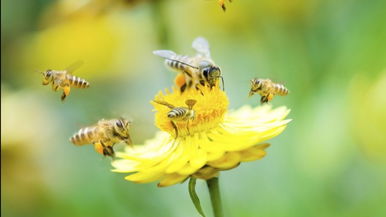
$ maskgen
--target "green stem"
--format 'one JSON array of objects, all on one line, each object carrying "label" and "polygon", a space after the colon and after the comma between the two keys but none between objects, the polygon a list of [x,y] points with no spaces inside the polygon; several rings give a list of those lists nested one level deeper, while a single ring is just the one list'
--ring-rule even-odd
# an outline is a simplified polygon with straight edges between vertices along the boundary
[{"label": "green stem", "polygon": [[223,214],[221,201],[219,185],[219,179],[220,178],[217,177],[207,180],[207,185],[209,190],[211,201],[212,207],[213,209],[214,217],[223,217]]},{"label": "green stem", "polygon": [[200,201],[195,191],[196,182],[196,178],[192,177],[191,177],[189,181],[189,194],[194,205],[196,209],[202,217],[205,217],[205,215],[200,204]]}]

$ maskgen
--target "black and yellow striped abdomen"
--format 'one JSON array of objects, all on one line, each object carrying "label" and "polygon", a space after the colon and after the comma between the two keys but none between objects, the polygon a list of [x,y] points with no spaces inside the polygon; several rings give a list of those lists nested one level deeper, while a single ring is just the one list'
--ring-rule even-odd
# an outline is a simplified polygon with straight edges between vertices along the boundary
[{"label": "black and yellow striped abdomen", "polygon": [[84,127],[86,128],[82,128],[70,138],[70,140],[73,144],[78,145],[92,144],[93,143],[98,141],[96,141],[97,139],[97,127]]},{"label": "black and yellow striped abdomen", "polygon": [[79,88],[88,88],[90,86],[89,82],[84,79],[80,78],[79,77],[68,74],[67,77],[71,86]]},{"label": "black and yellow striped abdomen", "polygon": [[181,107],[177,107],[173,109],[167,113],[168,118],[169,118],[173,120],[177,119],[181,119],[185,117],[186,114],[188,109],[186,108]]},{"label": "black and yellow striped abdomen", "polygon": [[[177,55],[170,59],[166,59],[165,62],[165,64],[172,69],[179,72],[183,71],[187,71],[189,67],[187,64],[191,64],[190,57],[181,55]],[[184,64],[185,62],[186,64]]]},{"label": "black and yellow striped abdomen", "polygon": [[285,86],[284,88],[284,85],[280,84],[274,84],[275,94],[276,95],[284,96],[288,94],[289,91],[288,90]]}]

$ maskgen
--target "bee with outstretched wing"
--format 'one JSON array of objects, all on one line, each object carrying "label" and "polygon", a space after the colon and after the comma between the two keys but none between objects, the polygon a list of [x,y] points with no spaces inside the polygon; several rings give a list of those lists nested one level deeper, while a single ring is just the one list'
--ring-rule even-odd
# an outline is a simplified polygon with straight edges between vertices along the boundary
[{"label": "bee with outstretched wing", "polygon": [[84,88],[88,88],[90,85],[88,81],[79,77],[70,74],[74,71],[78,68],[79,68],[82,63],[83,62],[77,62],[63,70],[53,70],[49,69],[44,72],[42,72],[43,78],[42,84],[45,85],[52,84],[52,90],[56,91],[59,89],[63,89],[63,93],[61,97],[62,102],[70,93],[70,91],[71,87]]},{"label": "bee with outstretched wing", "polygon": [[214,87],[219,79],[220,77],[222,80],[222,75],[221,70],[214,62],[210,56],[209,42],[203,37],[198,37],[193,41],[192,46],[197,52],[196,56],[191,57],[189,56],[176,54],[175,52],[168,50],[159,50],[153,51],[153,54],[165,58],[165,64],[171,69],[179,73],[176,78],[176,83],[182,93],[187,88],[197,88],[198,85],[209,85],[210,87]]}]

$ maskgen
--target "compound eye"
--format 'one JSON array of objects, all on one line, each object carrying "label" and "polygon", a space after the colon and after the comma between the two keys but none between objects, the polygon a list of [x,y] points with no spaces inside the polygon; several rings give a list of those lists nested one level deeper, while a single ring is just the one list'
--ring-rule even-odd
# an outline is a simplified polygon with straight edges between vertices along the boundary
[{"label": "compound eye", "polygon": [[53,71],[49,69],[49,70],[46,71],[46,76],[51,76],[52,72]]},{"label": "compound eye", "polygon": [[203,75],[206,77],[208,77],[209,71],[211,71],[207,68],[203,70]]},{"label": "compound eye", "polygon": [[121,120],[119,120],[116,122],[116,126],[120,128],[123,128],[123,125]]}]

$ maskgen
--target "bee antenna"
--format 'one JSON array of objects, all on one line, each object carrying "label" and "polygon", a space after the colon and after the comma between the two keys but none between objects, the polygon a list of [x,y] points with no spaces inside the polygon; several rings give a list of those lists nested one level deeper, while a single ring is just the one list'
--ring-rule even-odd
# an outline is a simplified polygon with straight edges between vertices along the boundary
[{"label": "bee antenna", "polygon": [[221,78],[222,84],[222,90],[225,91],[225,85],[224,81],[223,76],[218,76],[218,78]]}]

